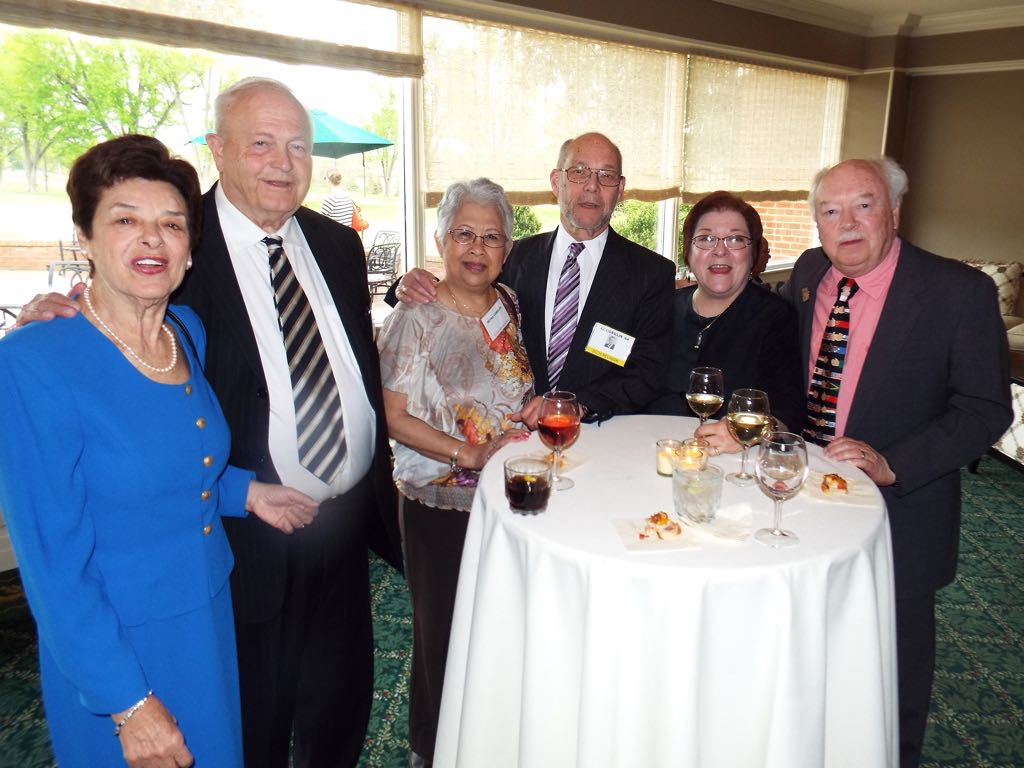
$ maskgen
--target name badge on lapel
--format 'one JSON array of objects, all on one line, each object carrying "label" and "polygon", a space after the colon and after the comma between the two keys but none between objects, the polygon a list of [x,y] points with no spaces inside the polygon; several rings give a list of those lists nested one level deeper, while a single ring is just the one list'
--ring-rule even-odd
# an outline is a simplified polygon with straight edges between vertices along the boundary
[{"label": "name badge on lapel", "polygon": [[585,351],[619,366],[625,366],[636,338],[602,323],[595,323]]}]

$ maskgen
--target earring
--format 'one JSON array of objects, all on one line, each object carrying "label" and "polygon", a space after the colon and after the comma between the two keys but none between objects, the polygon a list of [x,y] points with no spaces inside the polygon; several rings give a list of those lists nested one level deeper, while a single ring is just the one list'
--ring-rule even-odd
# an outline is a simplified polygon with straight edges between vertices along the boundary
[{"label": "earring", "polygon": [[191,257],[190,256],[187,260],[186,265],[186,269],[191,269],[192,265],[193,265],[193,261]]}]

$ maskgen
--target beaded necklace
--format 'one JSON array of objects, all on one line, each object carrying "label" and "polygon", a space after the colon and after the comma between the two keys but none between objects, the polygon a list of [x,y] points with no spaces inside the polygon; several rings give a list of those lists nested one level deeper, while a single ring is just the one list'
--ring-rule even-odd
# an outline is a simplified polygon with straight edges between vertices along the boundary
[{"label": "beaded necklace", "polygon": [[171,356],[169,364],[163,367],[156,367],[147,362],[130,346],[116,334],[96,312],[91,301],[90,287],[86,287],[83,294],[85,304],[91,314],[103,330],[115,341],[128,352],[130,356],[145,368],[157,373],[169,373],[175,366],[178,358],[178,349],[175,336],[165,321],[161,328],[169,339],[171,350]]}]

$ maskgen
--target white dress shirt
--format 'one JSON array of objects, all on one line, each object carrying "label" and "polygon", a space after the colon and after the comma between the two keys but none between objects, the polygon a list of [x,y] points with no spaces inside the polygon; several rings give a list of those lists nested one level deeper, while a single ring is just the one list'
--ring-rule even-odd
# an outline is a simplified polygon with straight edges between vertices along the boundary
[{"label": "white dress shirt", "polygon": [[341,398],[348,454],[331,484],[326,484],[299,463],[293,393],[288,362],[271,284],[268,251],[262,239],[268,235],[237,209],[227,198],[219,184],[215,193],[218,213],[227,248],[255,336],[267,384],[270,405],[269,444],[270,455],[282,483],[297,488],[319,501],[348,491],[368,472],[372,461],[376,436],[375,413],[367,397],[358,364],[331,294],[300,227],[292,216],[276,234],[283,238],[283,247],[297,279],[308,299],[330,363]]},{"label": "white dress shirt", "polygon": [[583,310],[608,238],[609,228],[591,240],[581,241],[570,236],[559,223],[554,242],[547,283],[545,305],[545,335],[547,344],[550,345],[550,335],[555,299],[562,270],[568,256],[571,244],[575,242],[583,242],[585,246],[577,258],[580,269],[580,286],[577,322]]}]

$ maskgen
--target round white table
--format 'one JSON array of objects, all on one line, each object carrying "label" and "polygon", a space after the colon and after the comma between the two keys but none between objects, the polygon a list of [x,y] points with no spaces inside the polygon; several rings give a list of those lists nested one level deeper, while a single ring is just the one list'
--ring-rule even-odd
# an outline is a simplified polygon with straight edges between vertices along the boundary
[{"label": "round white table", "polygon": [[[632,416],[586,426],[568,454],[583,461],[570,472],[576,488],[553,493],[546,513],[532,517],[512,513],[503,494],[503,459],[543,449],[537,437],[505,448],[490,461],[482,475],[467,531],[450,642],[435,762],[438,767],[656,768],[662,766],[817,768],[824,766],[897,766],[898,742],[894,610],[889,530],[882,497],[871,484],[867,504],[831,504],[798,496],[785,504],[784,525],[800,536],[799,546],[775,551],[756,543],[698,535],[696,547],[673,551],[628,551],[611,521],[672,511],[671,479],[655,474],[654,442],[661,437],[690,437],[697,420],[676,417]],[[752,506],[754,529],[770,523],[771,501],[755,486],[740,488],[724,483],[723,508],[744,502]],[[812,470],[836,471],[816,447],[810,446]],[[863,489],[871,481],[850,465],[839,470]],[[711,460],[728,472],[739,466],[738,454]]]}]

